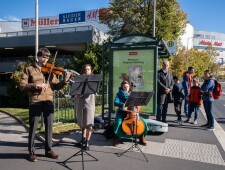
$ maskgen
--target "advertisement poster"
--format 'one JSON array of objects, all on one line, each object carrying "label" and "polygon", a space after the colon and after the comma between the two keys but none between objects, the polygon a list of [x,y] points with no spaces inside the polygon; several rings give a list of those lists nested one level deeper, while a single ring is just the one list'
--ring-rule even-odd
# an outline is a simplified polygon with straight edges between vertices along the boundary
[{"label": "advertisement poster", "polygon": [[[122,81],[125,80],[133,84],[133,91],[142,92],[151,92],[153,91],[154,79],[154,49],[143,49],[139,50],[117,50],[119,51],[114,50],[113,53],[113,99],[114,99]],[[142,106],[141,112],[148,113],[153,113],[153,99],[151,99],[147,106]]]}]

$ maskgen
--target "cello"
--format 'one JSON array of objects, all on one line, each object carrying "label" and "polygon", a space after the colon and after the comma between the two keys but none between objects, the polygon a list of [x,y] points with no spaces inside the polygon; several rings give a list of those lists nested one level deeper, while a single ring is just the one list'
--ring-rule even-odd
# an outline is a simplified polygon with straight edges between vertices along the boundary
[{"label": "cello", "polygon": [[139,136],[139,135],[143,134],[143,133],[145,130],[145,125],[143,121],[142,120],[139,115],[140,109],[142,107],[138,106],[129,106],[127,110],[126,109],[127,114],[126,119],[125,117],[122,123],[122,128],[123,132],[127,135]]}]

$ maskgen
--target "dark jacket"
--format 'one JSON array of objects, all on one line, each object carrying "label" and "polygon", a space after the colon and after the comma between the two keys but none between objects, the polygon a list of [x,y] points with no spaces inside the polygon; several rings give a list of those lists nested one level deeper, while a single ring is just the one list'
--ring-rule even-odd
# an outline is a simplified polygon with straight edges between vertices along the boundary
[{"label": "dark jacket", "polygon": [[169,70],[166,75],[161,68],[158,72],[158,88],[157,103],[160,104],[164,104],[165,102],[165,101],[167,94],[165,92],[166,88],[169,88],[171,91],[172,92],[174,82],[173,84],[173,76],[171,72]]},{"label": "dark jacket", "polygon": [[216,78],[212,77],[207,80],[205,80],[201,87],[201,91],[203,95],[203,101],[214,101],[213,95],[212,93],[215,86],[215,79]]},{"label": "dark jacket", "polygon": [[181,83],[178,83],[174,84],[172,92],[172,96],[174,97],[174,103],[182,103],[183,99],[184,99],[184,95],[182,91],[183,91],[183,87]]}]

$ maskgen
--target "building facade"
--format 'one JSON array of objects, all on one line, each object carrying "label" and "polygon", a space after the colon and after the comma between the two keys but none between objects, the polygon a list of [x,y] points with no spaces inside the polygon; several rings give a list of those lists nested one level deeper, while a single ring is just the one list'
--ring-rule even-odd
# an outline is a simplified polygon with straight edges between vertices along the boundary
[{"label": "building facade", "polygon": [[[43,47],[47,47],[53,55],[58,50],[58,54],[57,58],[58,62],[65,59],[67,62],[69,57],[75,56],[77,52],[85,50],[87,44],[101,44],[110,36],[104,32],[104,25],[98,23],[98,10],[90,10],[86,11],[75,12],[66,14],[60,14],[57,16],[47,17],[43,17],[39,18],[39,48]],[[0,79],[0,89],[1,87],[0,95],[6,95],[10,77],[12,73],[16,69],[18,61],[28,61],[30,56],[35,56],[35,18],[23,18],[20,23],[16,22],[0,22]],[[65,23],[64,24],[64,17],[66,17]],[[7,27],[11,29],[6,30]],[[62,18],[60,21],[60,15]]]},{"label": "building facade", "polygon": [[215,50],[215,56],[214,56],[217,63],[222,64],[224,64],[225,60],[225,34],[213,32],[203,31],[194,31],[193,46],[194,49],[203,50],[210,46]]},{"label": "building facade", "polygon": [[185,29],[185,33],[181,36],[181,46],[185,46],[185,48],[189,50],[192,48],[200,50],[204,50],[209,46],[213,47],[212,48],[215,52],[215,56],[213,56],[218,64],[224,65],[225,63],[225,34],[215,32],[203,31],[199,30],[195,30],[193,26],[189,24],[188,23]]}]

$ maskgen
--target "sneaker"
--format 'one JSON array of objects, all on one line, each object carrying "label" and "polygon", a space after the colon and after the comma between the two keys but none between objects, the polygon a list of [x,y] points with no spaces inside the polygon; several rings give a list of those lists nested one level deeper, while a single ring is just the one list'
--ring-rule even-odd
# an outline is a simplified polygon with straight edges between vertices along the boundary
[{"label": "sneaker", "polygon": [[180,126],[181,125],[183,124],[183,121],[181,120],[177,122]]},{"label": "sneaker", "polygon": [[214,131],[216,129],[213,127],[209,127],[205,130],[210,131]]},{"label": "sneaker", "polygon": [[183,122],[185,123],[190,123],[190,119],[188,119]]},{"label": "sneaker", "polygon": [[183,120],[181,119],[177,119],[173,121],[176,123],[179,123],[180,121],[183,122]]},{"label": "sneaker", "polygon": [[59,155],[58,155],[52,151],[48,151],[50,152],[45,153],[45,156],[49,158],[56,159],[60,159]]},{"label": "sneaker", "polygon": [[203,125],[200,126],[203,127],[208,127],[210,125],[207,123]]},{"label": "sneaker", "polygon": [[37,160],[37,156],[35,154],[31,153],[29,153],[29,161],[34,162],[38,161]]},{"label": "sneaker", "polygon": [[196,125],[197,124],[197,120],[193,120],[195,121],[191,122],[191,124],[195,124]]},{"label": "sneaker", "polygon": [[193,120],[195,121],[192,123],[196,125],[197,124],[197,120]]}]

